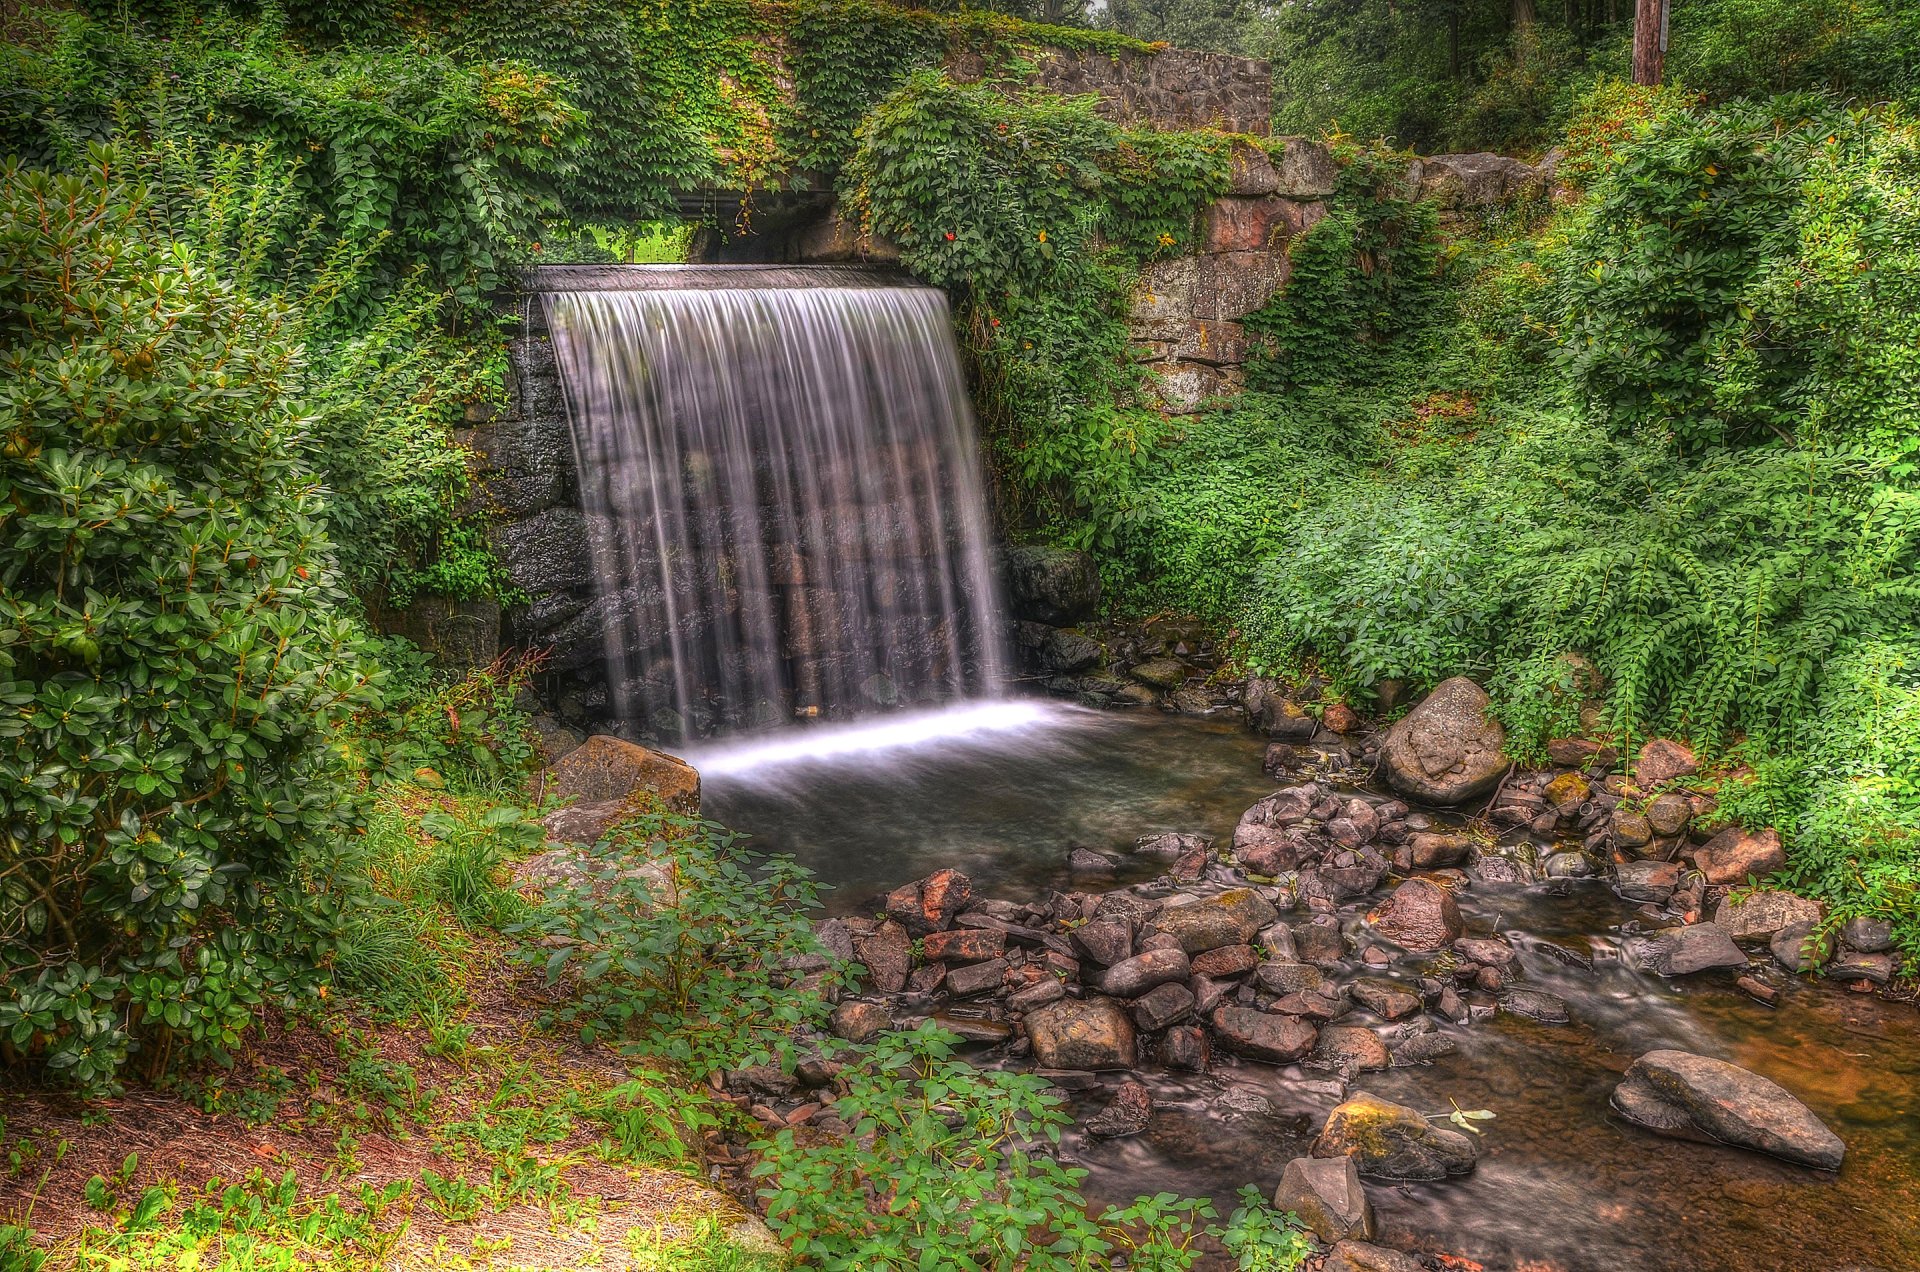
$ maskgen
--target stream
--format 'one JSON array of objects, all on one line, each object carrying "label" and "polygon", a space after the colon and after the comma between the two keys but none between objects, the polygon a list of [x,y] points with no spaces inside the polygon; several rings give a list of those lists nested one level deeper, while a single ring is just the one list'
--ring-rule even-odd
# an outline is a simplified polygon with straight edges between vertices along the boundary
[{"label": "stream", "polygon": [[[1491,1272],[1902,1272],[1920,1269],[1920,1011],[1820,982],[1791,981],[1771,1008],[1735,991],[1729,971],[1669,980],[1632,971],[1618,958],[1619,929],[1635,912],[1601,881],[1557,880],[1535,885],[1474,884],[1458,898],[1472,935],[1501,931],[1518,950],[1525,985],[1563,998],[1573,1021],[1551,1026],[1501,1012],[1458,1026],[1438,1021],[1458,1049],[1427,1065],[1362,1074],[1351,1085],[1433,1113],[1488,1108],[1481,1158],[1472,1176],[1436,1185],[1367,1184],[1385,1245],[1470,1258]],[[1178,829],[1229,839],[1241,812],[1276,786],[1259,771],[1264,743],[1233,722],[1033,705],[955,732],[936,725],[881,750],[830,732],[817,735],[819,758],[726,752],[690,757],[704,771],[708,814],[754,837],[760,850],[792,853],[827,885],[830,913],[870,913],[886,890],[943,866],[966,871],[983,894],[1026,899],[1068,884],[1064,857],[1072,846],[1123,854],[1139,836]],[[1142,1067],[1157,1110],[1143,1135],[1103,1141],[1070,1131],[1063,1146],[1096,1203],[1160,1191],[1210,1194],[1225,1212],[1246,1182],[1270,1192],[1287,1160],[1302,1155],[1345,1088],[1326,1072],[1218,1058],[1205,1075]],[[1781,1083],[1846,1140],[1848,1159],[1836,1176],[1733,1148],[1655,1137],[1613,1115],[1607,1097],[1635,1056],[1665,1046],[1721,1057]],[[1150,863],[1112,881],[1074,881],[1094,890],[1158,873]],[[1097,1088],[1074,1097],[1088,1116],[1107,1098]]]}]

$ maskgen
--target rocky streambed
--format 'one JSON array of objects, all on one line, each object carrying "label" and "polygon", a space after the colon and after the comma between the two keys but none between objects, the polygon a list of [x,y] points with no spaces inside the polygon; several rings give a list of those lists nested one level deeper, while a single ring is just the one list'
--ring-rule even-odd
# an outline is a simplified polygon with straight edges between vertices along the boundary
[{"label": "rocky streambed", "polygon": [[[1670,741],[1647,743],[1629,774],[1604,746],[1568,739],[1539,773],[1510,768],[1476,686],[1454,681],[1381,733],[1333,713],[1324,724],[1266,685],[1242,690],[1240,708],[1272,743],[1234,752],[1261,775],[1231,828],[1153,829],[1119,850],[1110,834],[1058,838],[1049,883],[943,868],[880,896],[845,897],[822,937],[870,970],[861,994],[839,1005],[832,1028],[850,1038],[932,1017],[974,1043],[976,1063],[1028,1067],[1055,1082],[1081,1116],[1065,1147],[1103,1200],[1163,1189],[1227,1196],[1252,1181],[1310,1220],[1337,1252],[1328,1268],[1728,1269],[1920,1267],[1919,1016],[1875,994],[1894,970],[1883,932],[1859,923],[1822,942],[1818,907],[1779,889],[1744,887],[1782,865],[1777,837],[1716,825],[1710,791],[1689,787],[1693,758]],[[769,1115],[836,1130],[816,1091],[754,1091]],[[834,770],[811,770],[812,794],[831,800]],[[1045,790],[1048,764],[1029,759],[1024,779]],[[1164,757],[1173,789],[1182,758],[1176,745]]]}]

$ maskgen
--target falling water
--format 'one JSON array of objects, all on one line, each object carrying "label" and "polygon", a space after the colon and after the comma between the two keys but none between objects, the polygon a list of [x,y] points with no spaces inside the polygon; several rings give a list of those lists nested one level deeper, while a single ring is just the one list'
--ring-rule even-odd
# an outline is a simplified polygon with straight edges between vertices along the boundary
[{"label": "falling water", "polygon": [[624,717],[644,733],[678,739],[983,695],[1000,683],[999,629],[973,424],[942,293],[847,270],[647,267],[545,274],[547,312],[566,394],[599,591],[613,598],[606,633],[612,691]]}]

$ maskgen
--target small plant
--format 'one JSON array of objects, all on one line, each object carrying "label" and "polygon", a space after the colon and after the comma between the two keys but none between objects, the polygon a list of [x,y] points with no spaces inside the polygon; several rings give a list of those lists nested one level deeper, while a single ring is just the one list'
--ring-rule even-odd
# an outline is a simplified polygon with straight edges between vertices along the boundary
[{"label": "small plant", "polygon": [[483,1192],[459,1177],[446,1177],[427,1167],[420,1172],[419,1180],[427,1191],[433,1209],[450,1220],[463,1221],[477,1217],[483,1206]]},{"label": "small plant", "polygon": [[[767,1062],[791,1054],[794,1029],[825,1019],[825,987],[846,981],[846,970],[830,964],[805,913],[818,902],[809,874],[785,857],[754,858],[738,837],[718,826],[668,814],[648,814],[615,829],[582,856],[583,882],[555,887],[526,921],[513,927],[526,941],[515,954],[521,962],[543,968],[550,983],[571,982],[572,1001],[551,1013],[552,1021],[577,1028],[585,1040],[606,1039],[685,1065],[696,1078],[720,1069]],[[820,968],[811,984],[801,983],[806,967]]]}]

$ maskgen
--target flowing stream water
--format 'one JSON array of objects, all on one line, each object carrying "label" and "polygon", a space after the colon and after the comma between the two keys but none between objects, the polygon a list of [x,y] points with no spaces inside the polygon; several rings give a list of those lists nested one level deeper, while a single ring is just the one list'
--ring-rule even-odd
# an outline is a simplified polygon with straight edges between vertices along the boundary
[{"label": "flowing stream water", "polygon": [[[1564,880],[1529,886],[1476,883],[1460,898],[1472,933],[1504,932],[1518,950],[1525,984],[1565,999],[1573,1022],[1552,1026],[1501,1013],[1446,1030],[1458,1050],[1425,1066],[1360,1075],[1353,1086],[1441,1115],[1458,1105],[1494,1111],[1472,1176],[1438,1185],[1368,1185],[1386,1244],[1471,1259],[1492,1272],[1902,1272],[1920,1269],[1920,1012],[1821,983],[1790,983],[1774,1009],[1736,992],[1727,972],[1669,981],[1632,971],[1617,958],[1618,928],[1635,916],[1602,882]],[[773,850],[791,852],[829,884],[831,910],[871,913],[882,891],[946,865],[967,871],[985,894],[1025,899],[1068,883],[1063,860],[1071,845],[1122,853],[1139,835],[1177,829],[1228,836],[1241,811],[1275,786],[1260,773],[1261,742],[1236,725],[1157,714],[1103,714],[1035,705],[1004,718],[948,729],[931,716],[915,737],[847,738],[816,756],[722,747],[706,753],[708,811]],[[1070,1132],[1065,1153],[1090,1172],[1088,1194],[1102,1203],[1158,1191],[1208,1194],[1227,1209],[1244,1183],[1271,1191],[1287,1159],[1304,1154],[1341,1092],[1328,1073],[1219,1059],[1205,1076],[1144,1067],[1157,1109],[1144,1135],[1103,1141]],[[1837,1176],[1736,1149],[1654,1137],[1613,1115],[1607,1097],[1632,1059],[1660,1046],[1724,1057],[1787,1086],[1845,1139],[1849,1153]],[[1075,1097],[1088,1115],[1107,1098],[1098,1089]]]},{"label": "flowing stream water", "polygon": [[566,394],[597,585],[605,606],[609,683],[623,716],[651,736],[677,740],[974,696],[1002,683],[999,620],[990,570],[988,528],[974,427],[943,294],[862,271],[826,268],[627,267],[542,273],[546,312]]}]

